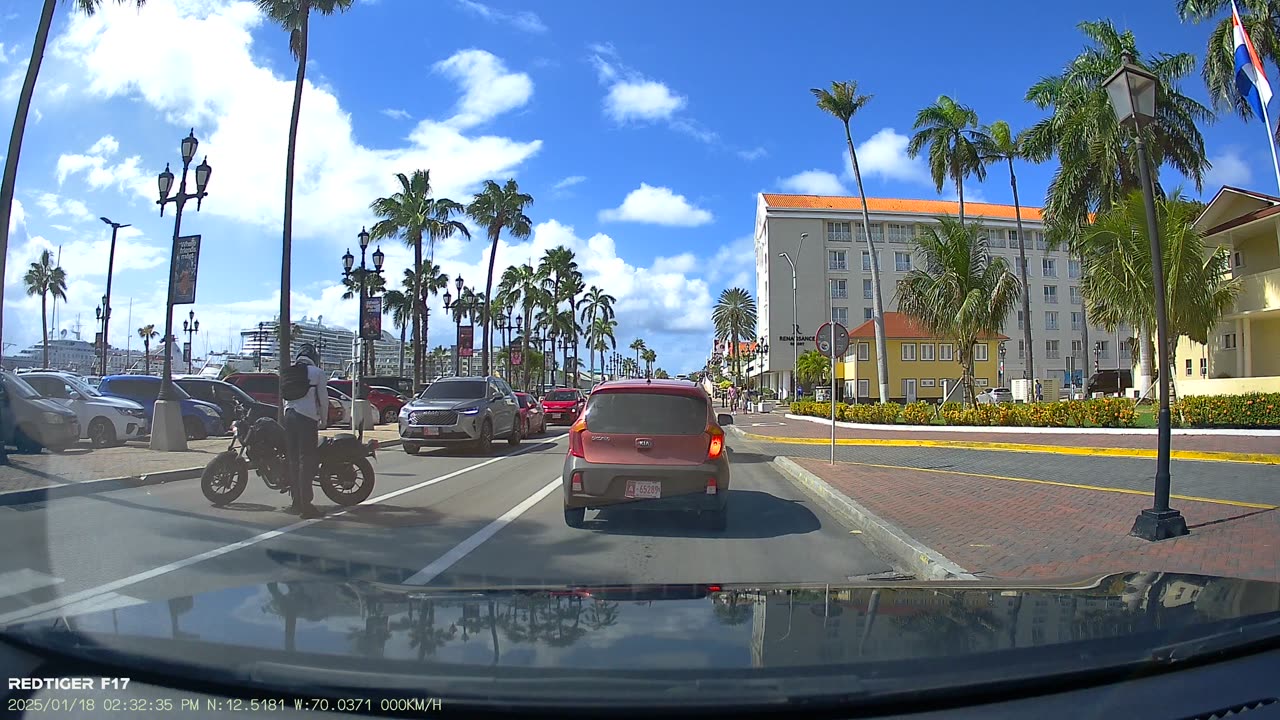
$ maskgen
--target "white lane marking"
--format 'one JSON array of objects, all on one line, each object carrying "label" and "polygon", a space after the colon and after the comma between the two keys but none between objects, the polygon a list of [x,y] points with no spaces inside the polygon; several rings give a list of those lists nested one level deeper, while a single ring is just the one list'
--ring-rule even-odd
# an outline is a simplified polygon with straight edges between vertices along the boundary
[{"label": "white lane marking", "polygon": [[40,588],[64,582],[63,578],[53,576],[28,568],[19,569],[0,573],[0,598],[21,594]]},{"label": "white lane marking", "polygon": [[[177,561],[48,601],[0,615],[0,627],[30,619],[52,610],[74,606],[87,600],[178,570],[276,538],[324,520],[347,514],[347,509],[317,519],[301,520],[279,529],[268,531],[244,540],[226,545]],[[536,445],[528,449],[493,458],[411,486],[366,500],[362,505],[372,505],[413,491],[431,486],[483,467],[531,452]]]},{"label": "white lane marking", "polygon": [[558,473],[553,480],[495,520],[404,581],[405,585],[426,585],[508,525],[543,499],[561,487],[562,479]]}]

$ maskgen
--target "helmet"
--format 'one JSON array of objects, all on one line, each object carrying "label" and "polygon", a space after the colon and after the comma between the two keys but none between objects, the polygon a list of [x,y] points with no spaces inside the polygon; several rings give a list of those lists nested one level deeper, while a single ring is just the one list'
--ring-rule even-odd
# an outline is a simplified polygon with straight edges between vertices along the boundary
[{"label": "helmet", "polygon": [[294,359],[305,357],[312,361],[317,367],[320,365],[320,361],[319,356],[314,346],[310,343],[303,343],[300,347]]}]

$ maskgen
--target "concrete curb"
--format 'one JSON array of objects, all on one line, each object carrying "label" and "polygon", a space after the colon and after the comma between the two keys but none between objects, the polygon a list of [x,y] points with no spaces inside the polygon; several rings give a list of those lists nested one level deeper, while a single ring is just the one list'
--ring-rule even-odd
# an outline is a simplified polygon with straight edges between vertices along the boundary
[{"label": "concrete curb", "polygon": [[979,579],[942,555],[911,537],[901,529],[878,516],[812,473],[785,456],[774,457],[771,465],[817,499],[842,522],[862,531],[861,539],[867,542],[874,551],[921,579],[930,580],[975,580]]},{"label": "concrete curb", "polygon": [[[162,484],[169,482],[200,478],[205,466],[187,468],[159,471],[140,475],[82,481],[47,487],[5,492],[0,492],[0,507],[45,502],[51,500],[78,497],[105,492]],[[379,442],[379,450],[400,445],[400,439]]]},{"label": "concrete curb", "polygon": [[[991,426],[971,426],[884,424],[856,423],[837,421],[836,426],[840,428],[879,431],[884,431],[1001,434],[1112,435],[1157,435],[1157,428],[1106,428]],[[1269,436],[1280,438],[1280,430],[1268,429],[1181,428],[1171,428],[1172,436],[1212,436],[1245,437]],[[831,425],[828,418],[783,413],[787,419],[807,421],[826,426]]]}]

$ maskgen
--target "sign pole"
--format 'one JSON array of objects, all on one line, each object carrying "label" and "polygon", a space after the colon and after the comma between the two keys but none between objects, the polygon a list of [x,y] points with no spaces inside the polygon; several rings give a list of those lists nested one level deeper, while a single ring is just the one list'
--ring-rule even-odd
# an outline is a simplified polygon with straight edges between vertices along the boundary
[{"label": "sign pole", "polygon": [[831,424],[830,464],[835,465],[836,431],[836,379],[835,375],[836,365],[836,332],[838,324],[833,322],[830,325],[831,338],[830,345],[831,349],[830,356],[830,371],[831,397],[830,402]]}]

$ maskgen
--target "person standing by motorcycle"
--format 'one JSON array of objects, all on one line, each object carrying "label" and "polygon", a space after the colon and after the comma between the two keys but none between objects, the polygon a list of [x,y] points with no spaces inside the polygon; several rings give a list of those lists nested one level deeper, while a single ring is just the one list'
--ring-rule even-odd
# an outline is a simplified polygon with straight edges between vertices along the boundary
[{"label": "person standing by motorcycle", "polygon": [[286,512],[299,515],[304,519],[315,519],[323,516],[313,504],[313,482],[318,472],[318,431],[326,425],[327,396],[326,379],[319,365],[319,357],[313,345],[305,342],[300,348],[294,362],[296,367],[305,364],[307,390],[300,398],[292,400],[286,399],[284,424],[290,473],[292,505]]}]

